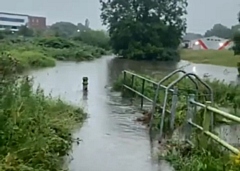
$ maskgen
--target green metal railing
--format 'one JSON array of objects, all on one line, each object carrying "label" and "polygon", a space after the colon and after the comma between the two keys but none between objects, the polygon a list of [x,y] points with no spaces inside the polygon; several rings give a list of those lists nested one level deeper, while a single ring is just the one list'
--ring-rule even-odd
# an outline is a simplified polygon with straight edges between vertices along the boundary
[{"label": "green metal railing", "polygon": [[[158,83],[154,81],[134,73],[125,70],[123,73],[123,88],[127,89],[141,97],[141,108],[143,107],[144,99],[152,103],[151,119],[153,118],[153,114],[155,114],[156,105],[162,109],[161,117],[160,126],[160,133],[159,137],[162,138],[163,129],[164,123],[165,113],[169,114],[170,118],[170,129],[174,131],[174,126],[176,113],[176,109],[179,95],[179,91],[175,85],[186,77],[192,81],[195,86],[196,94],[187,94],[187,111],[184,135],[185,133],[185,141],[186,141],[192,144],[191,140],[192,128],[202,131],[201,132],[204,136],[202,137],[202,141],[206,140],[206,138],[210,138],[235,154],[239,154],[240,151],[236,148],[220,138],[212,132],[214,127],[214,116],[220,116],[227,119],[235,122],[240,124],[240,117],[235,116],[231,114],[220,110],[211,106],[213,103],[213,92],[210,86],[207,84],[196,75],[191,73],[187,73],[182,70],[177,70],[171,73],[158,82]],[[199,83],[203,85],[208,91],[209,101],[203,104],[197,101],[197,97],[199,88]],[[153,89],[155,92],[155,96],[151,98],[144,95],[146,82],[153,85]],[[204,108],[203,120],[201,125],[193,122],[197,114],[197,112],[200,108]],[[183,73],[183,76],[180,77],[171,82],[167,87],[161,84],[170,78],[177,73]],[[166,105],[169,93],[172,94],[172,99],[171,110],[166,110]],[[164,101],[161,103],[157,102],[160,90],[164,90]],[[136,81],[136,77],[141,83],[141,91],[134,89],[134,82]],[[130,79],[130,82],[126,83],[128,75]],[[150,130],[152,125],[150,120]]]}]

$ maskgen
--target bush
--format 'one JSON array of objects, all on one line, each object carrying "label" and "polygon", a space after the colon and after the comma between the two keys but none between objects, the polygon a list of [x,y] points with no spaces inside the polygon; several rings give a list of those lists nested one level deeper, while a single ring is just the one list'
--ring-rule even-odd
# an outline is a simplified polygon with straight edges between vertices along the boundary
[{"label": "bush", "polygon": [[47,56],[40,52],[34,51],[22,51],[22,52],[18,50],[13,50],[9,52],[12,57],[17,59],[24,68],[31,68],[44,67],[48,67],[55,66],[55,60],[52,58]]},{"label": "bush", "polygon": [[208,146],[206,150],[197,148],[197,147],[193,148],[189,145],[183,145],[175,144],[171,142],[170,141],[168,145],[169,151],[167,155],[168,156],[162,157],[166,160],[170,162],[175,169],[175,170],[180,171],[223,171],[227,170],[232,171],[239,171],[240,167],[239,162],[239,156],[233,157],[233,160],[229,155],[229,154],[220,150],[218,144],[214,143]]},{"label": "bush", "polygon": [[90,45],[102,48],[108,50],[110,50],[109,37],[106,32],[101,31],[89,30],[84,30],[86,31],[81,31],[74,39],[74,40],[78,40],[83,42],[89,45]]},{"label": "bush", "polygon": [[66,39],[58,37],[52,37],[48,38],[44,38],[40,39],[36,42],[38,46],[39,45],[44,47],[55,48],[61,49],[64,48],[68,48],[75,47],[75,45],[71,42]]},{"label": "bush", "polygon": [[240,31],[237,31],[234,35],[233,42],[234,40],[234,47],[233,48],[235,56],[236,55],[240,55]]},{"label": "bush", "polygon": [[[73,141],[70,132],[77,123],[82,122],[85,117],[84,112],[80,109],[71,106],[66,104],[59,99],[55,100],[50,97],[45,97],[42,90],[38,89],[35,93],[32,89],[32,81],[26,77],[18,78],[14,75],[4,74],[10,72],[1,72],[0,79],[0,135],[0,170],[3,171],[47,171],[45,170],[57,171],[61,169],[62,164],[61,157],[65,155],[70,148]],[[4,56],[0,58],[0,64],[6,64],[2,71],[14,70],[15,65],[10,58]]]},{"label": "bush", "polygon": [[60,60],[68,60],[75,61],[92,60],[101,56],[107,54],[107,51],[101,48],[95,47],[84,43],[79,41],[73,41],[66,39],[55,37],[49,37],[51,38],[31,39],[10,39],[4,40],[0,42],[0,52],[6,52],[10,53],[12,57],[18,59],[21,68],[49,67],[55,65],[55,59]]}]

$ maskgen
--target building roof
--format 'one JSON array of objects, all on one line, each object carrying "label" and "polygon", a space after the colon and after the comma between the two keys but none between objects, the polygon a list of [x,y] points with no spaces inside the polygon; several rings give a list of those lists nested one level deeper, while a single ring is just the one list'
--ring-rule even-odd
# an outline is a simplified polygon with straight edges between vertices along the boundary
[{"label": "building roof", "polygon": [[0,14],[10,15],[21,16],[28,16],[30,15],[22,14],[10,13],[4,12],[0,12]]},{"label": "building roof", "polygon": [[35,16],[24,14],[11,13],[5,12],[0,12],[0,14],[10,15],[19,16],[23,16],[27,17],[25,16],[30,17],[35,17],[44,18],[46,17],[40,16]]}]

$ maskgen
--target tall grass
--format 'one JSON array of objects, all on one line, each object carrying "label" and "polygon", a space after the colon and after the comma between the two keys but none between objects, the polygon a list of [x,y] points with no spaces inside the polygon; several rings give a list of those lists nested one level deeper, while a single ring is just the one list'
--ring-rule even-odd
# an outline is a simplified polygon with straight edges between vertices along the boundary
[{"label": "tall grass", "polygon": [[35,93],[32,88],[32,81],[26,77],[18,78],[15,74],[17,63],[7,56],[1,56],[0,69],[1,67],[0,80],[0,171],[57,171],[61,170],[62,157],[67,154],[68,151],[71,147],[72,142],[74,141],[71,135],[71,130],[84,120],[85,116],[84,112],[80,109],[69,105],[58,99],[54,99],[44,96],[43,92],[39,87]]},{"label": "tall grass", "polygon": [[[173,167],[174,167],[176,171],[239,171],[240,167],[239,156],[232,156],[228,153],[220,150],[218,144],[215,143],[211,141],[209,145],[206,149],[202,149],[197,147],[194,147],[194,148],[189,145],[185,145],[173,144],[171,141],[168,145],[167,148],[169,148],[168,154],[164,157],[163,158],[171,163]],[[159,158],[162,159],[162,157]]]}]

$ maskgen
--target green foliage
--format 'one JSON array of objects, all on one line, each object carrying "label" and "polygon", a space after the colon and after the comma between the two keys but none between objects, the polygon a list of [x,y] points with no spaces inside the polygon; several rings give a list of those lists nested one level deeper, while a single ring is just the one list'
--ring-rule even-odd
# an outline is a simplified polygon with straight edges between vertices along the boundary
[{"label": "green foliage", "polygon": [[58,37],[52,37],[48,38],[42,38],[37,41],[37,45],[38,45],[51,48],[55,48],[60,49],[65,48],[69,48],[74,46],[74,44],[66,39]]},{"label": "green foliage", "polygon": [[13,50],[9,52],[11,56],[17,59],[22,63],[24,68],[31,68],[46,67],[50,67],[55,66],[55,60],[52,58],[43,54],[43,53],[35,51],[27,50],[29,51]]},{"label": "green foliage", "polygon": [[50,97],[46,97],[41,89],[37,89],[36,92],[32,90],[32,80],[24,77],[18,78],[14,75],[8,75],[14,73],[16,64],[12,59],[4,55],[0,59],[1,72],[0,77],[0,135],[0,170],[3,171],[57,171],[61,170],[62,164],[62,158],[69,150],[74,139],[71,136],[70,132],[79,122],[83,122],[85,115],[82,110],[66,104],[60,100],[55,100]]},{"label": "green foliage", "polygon": [[88,30],[90,29],[86,27],[80,23],[77,25],[74,24],[69,22],[58,22],[50,26],[50,28],[48,30],[53,32],[55,35],[53,36],[67,38],[75,36],[79,30],[80,31]]},{"label": "green foliage", "polygon": [[54,31],[58,36],[63,37],[69,37],[69,35],[72,35],[77,32],[78,29],[77,26],[72,23],[68,22],[58,22],[56,23],[52,25],[51,25],[49,29]]},{"label": "green foliage", "polygon": [[80,41],[81,41],[89,45],[95,46],[108,50],[110,50],[109,41],[109,36],[104,31],[96,30],[85,30],[87,31],[82,31],[78,33],[78,35],[73,39]]},{"label": "green foliage", "polygon": [[179,56],[177,51],[182,35],[185,31],[186,27],[186,23],[183,17],[186,13],[186,8],[187,4],[186,0],[174,1],[168,1],[162,0],[158,1],[146,0],[134,0],[129,1],[119,0],[107,0],[109,1],[100,0],[101,4],[101,17],[104,25],[108,25],[111,45],[115,53],[123,57],[141,60],[179,60]]},{"label": "green foliage", "polygon": [[208,146],[208,147],[205,151],[204,149],[192,148],[188,145],[182,145],[171,143],[169,142],[168,146],[168,150],[169,150],[167,155],[163,158],[168,161],[172,164],[176,171],[229,171],[239,171],[240,167],[234,164],[231,160],[229,156],[229,155],[217,148],[215,148],[219,146],[218,145],[214,143]]},{"label": "green foliage", "polygon": [[22,71],[24,69],[40,67],[50,67],[55,65],[55,59],[60,60],[82,61],[87,60],[92,60],[100,57],[107,54],[107,51],[101,48],[94,46],[88,45],[82,42],[78,41],[74,41],[66,39],[59,37],[45,37],[47,38],[40,37],[42,38],[28,39],[23,38],[13,39],[5,39],[0,42],[0,52],[6,53],[10,55],[13,59],[18,59],[19,63],[19,71]]},{"label": "green foliage", "polygon": [[240,55],[240,31],[239,29],[237,32],[236,31],[233,39],[234,43],[233,51],[234,49],[234,55]]},{"label": "green foliage", "polygon": [[240,11],[238,14],[238,21],[240,24]]},{"label": "green foliage", "polygon": [[233,35],[233,33],[231,29],[221,24],[215,24],[212,29],[206,31],[205,35],[204,36],[206,37],[215,36],[227,39],[231,39]]},{"label": "green foliage", "polygon": [[39,45],[43,47],[43,51],[47,56],[47,54],[58,60],[78,60],[76,61],[91,60],[100,57],[107,54],[106,50],[96,47],[98,46],[93,46],[82,43],[83,42],[72,41],[58,37],[51,37],[49,38],[43,38],[37,41],[37,45]]},{"label": "green foliage", "polygon": [[34,33],[35,32],[31,29],[30,29],[25,25],[24,25],[20,27],[17,33],[18,35],[26,37],[33,37]]}]

